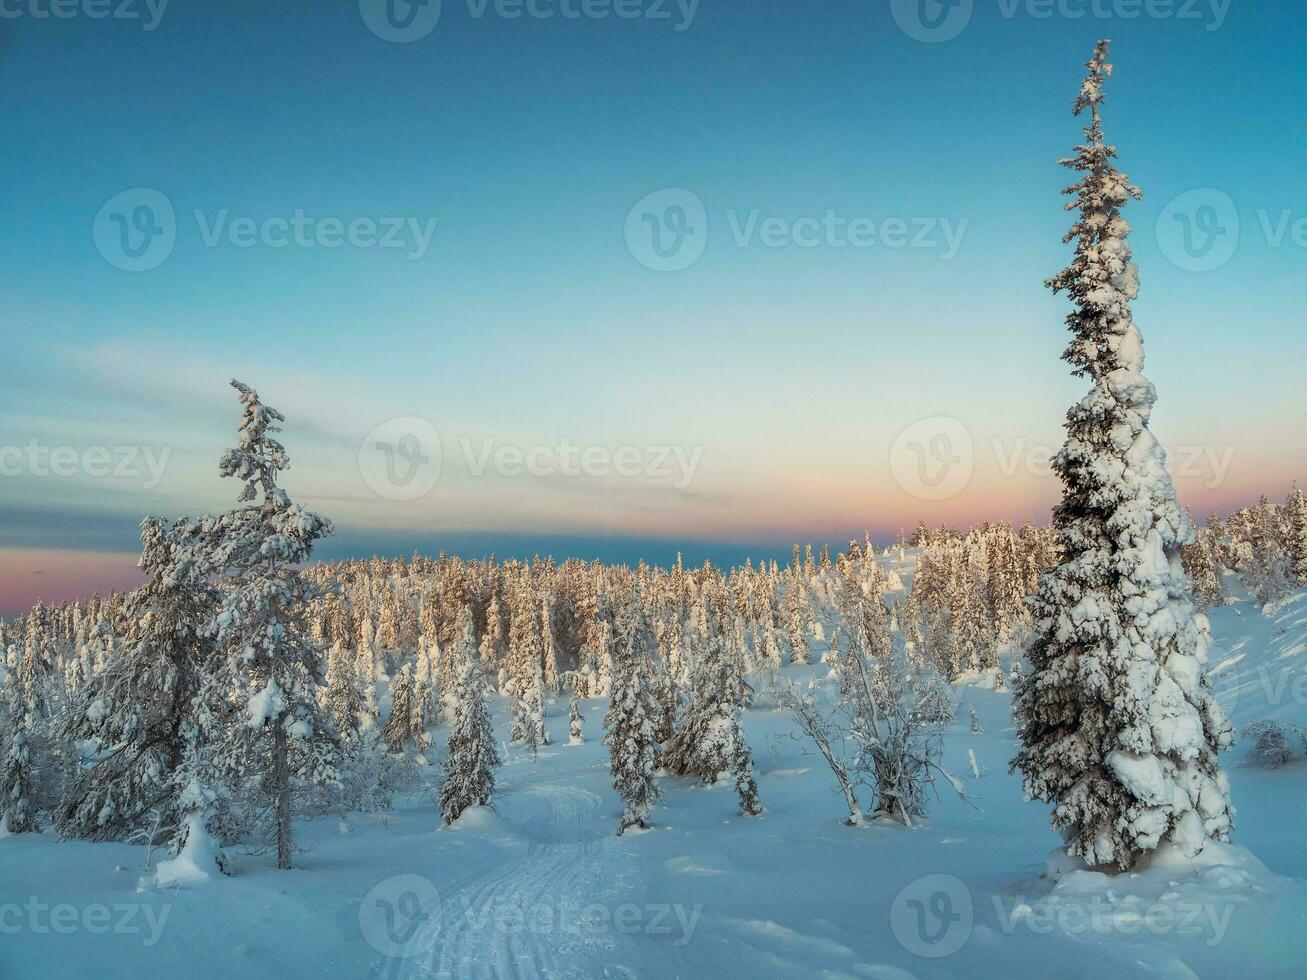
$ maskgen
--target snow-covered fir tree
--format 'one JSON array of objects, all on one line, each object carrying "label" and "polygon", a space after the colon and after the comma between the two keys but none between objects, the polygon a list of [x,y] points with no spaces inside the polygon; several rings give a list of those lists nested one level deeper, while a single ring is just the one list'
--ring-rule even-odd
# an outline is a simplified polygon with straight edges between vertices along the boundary
[{"label": "snow-covered fir tree", "polygon": [[807,639],[807,623],[810,617],[810,611],[807,596],[807,587],[800,577],[796,566],[795,573],[786,591],[782,609],[785,620],[785,633],[791,650],[791,662],[797,664],[807,664],[812,661]]},{"label": "snow-covered fir tree", "polygon": [[699,616],[705,644],[694,667],[690,696],[683,719],[668,744],[664,762],[667,771],[677,775],[690,775],[710,784],[728,776],[733,777],[740,792],[742,809],[747,813],[759,812],[756,802],[756,786],[749,790],[752,779],[752,758],[739,725],[739,710],[752,701],[752,691],[743,676],[742,665],[729,652],[721,630],[713,626],[714,619],[701,608]]},{"label": "snow-covered fir tree", "polygon": [[1296,585],[1301,586],[1307,585],[1307,495],[1296,484],[1291,490],[1284,508],[1284,521],[1286,548],[1290,557]]},{"label": "snow-covered fir tree", "polygon": [[237,479],[243,486],[238,498],[245,506],[196,522],[195,534],[205,551],[205,562],[220,575],[223,599],[213,627],[218,648],[216,672],[243,710],[242,724],[249,741],[246,758],[257,760],[257,772],[242,774],[257,779],[270,816],[279,869],[290,869],[293,849],[292,812],[297,788],[321,788],[335,781],[335,745],[317,699],[320,652],[311,639],[306,613],[319,590],[296,568],[310,557],[314,543],[333,529],[330,522],[294,503],[276,481],[289,462],[285,449],[273,436],[285,416],[262,403],[254,389],[232,380],[244,410],[236,447],[223,454],[219,475]]},{"label": "snow-covered fir tree", "polygon": [[48,611],[39,601],[24,623],[23,644],[13,644],[8,651],[3,706],[4,737],[0,770],[0,829],[12,834],[37,832],[43,771],[42,746],[49,719],[46,678],[50,664]]},{"label": "snow-covered fir tree", "polygon": [[550,739],[545,722],[544,685],[543,674],[537,664],[537,673],[527,684],[525,692],[519,701],[521,716],[521,733],[520,742],[534,759],[542,746],[549,745]]},{"label": "snow-covered fir tree", "polygon": [[614,788],[624,802],[624,810],[618,832],[619,836],[632,827],[646,828],[651,809],[662,794],[655,779],[660,751],[655,738],[656,717],[661,710],[650,684],[648,642],[635,599],[621,608],[616,620],[611,698],[604,722],[605,732],[604,743],[610,750],[610,769]]},{"label": "snow-covered fir tree", "polygon": [[421,722],[421,712],[416,696],[416,684],[413,664],[405,664],[397,673],[391,688],[391,712],[381,735],[392,753],[402,753],[411,748],[422,750],[425,746],[425,734]]},{"label": "snow-covered fir tree", "polygon": [[[0,761],[0,826],[0,832],[11,834],[31,833],[38,830],[35,794],[36,777],[32,735],[36,727],[34,715],[23,701],[17,684],[10,682],[5,689],[4,712],[0,717],[5,733]],[[15,657],[10,670],[16,669],[19,665]]]},{"label": "snow-covered fir tree", "polygon": [[460,616],[455,650],[457,702],[444,767],[444,778],[438,798],[443,822],[452,823],[470,806],[491,805],[495,787],[495,771],[501,763],[486,702],[485,680],[477,650],[470,611],[465,609]]},{"label": "snow-covered fir tree", "polygon": [[364,713],[364,704],[358,688],[357,672],[354,667],[350,652],[334,644],[327,654],[326,693],[324,699],[324,706],[336,732],[343,738],[353,738],[361,730]]},{"label": "snow-covered fir tree", "polygon": [[569,741],[571,745],[579,745],[584,743],[584,734],[583,730],[584,718],[580,710],[579,696],[573,690],[569,703]]},{"label": "snow-covered fir tree", "polygon": [[1222,605],[1226,599],[1221,581],[1210,531],[1204,529],[1197,532],[1194,542],[1182,551],[1182,563],[1191,584],[1191,590],[1196,606],[1203,610]]},{"label": "snow-covered fir tree", "polygon": [[1259,604],[1265,607],[1287,596],[1296,586],[1297,580],[1292,557],[1280,534],[1267,530],[1257,535],[1251,543],[1251,551],[1244,568],[1246,582]]},{"label": "snow-covered fir tree", "polygon": [[1130,312],[1139,282],[1120,208],[1140,193],[1113,164],[1117,152],[1103,138],[1100,113],[1104,83],[1111,73],[1106,40],[1098,43],[1074,106],[1075,115],[1089,111],[1084,142],[1064,164],[1081,175],[1067,191],[1078,214],[1065,240],[1076,242],[1072,265],[1047,282],[1051,290],[1068,293],[1075,307],[1067,319],[1073,337],[1064,357],[1092,389],[1067,415],[1067,441],[1053,463],[1064,487],[1054,518],[1062,551],[1062,563],[1041,578],[1033,603],[1036,620],[1028,664],[1015,693],[1014,710],[1023,747],[1012,763],[1022,773],[1027,797],[1054,804],[1053,825],[1064,834],[1067,852],[1093,866],[1133,867],[1149,852],[1168,842],[1190,856],[1199,853],[1209,839],[1227,840],[1234,813],[1217,753],[1231,743],[1231,730],[1209,690],[1205,672],[1208,638],[1197,620],[1181,566],[1180,549],[1193,540],[1193,528],[1179,504],[1165,466],[1165,454],[1148,428],[1156,390],[1143,375],[1143,340]]},{"label": "snow-covered fir tree", "polygon": [[[181,521],[172,526],[154,517],[142,522],[140,567],[150,576],[148,583],[128,596],[122,617],[127,630],[120,647],[103,669],[88,680],[60,735],[70,741],[85,741],[95,746],[96,761],[73,781],[58,812],[57,823],[62,836],[92,839],[120,839],[151,827],[170,834],[181,822],[180,793],[205,782],[202,772],[190,771],[184,786],[175,778],[185,759],[199,760],[205,752],[196,740],[208,743],[228,721],[222,695],[205,682],[212,668],[214,644],[208,629],[220,599],[208,580],[209,570],[190,540],[190,522]],[[196,788],[200,796],[212,791]]]}]

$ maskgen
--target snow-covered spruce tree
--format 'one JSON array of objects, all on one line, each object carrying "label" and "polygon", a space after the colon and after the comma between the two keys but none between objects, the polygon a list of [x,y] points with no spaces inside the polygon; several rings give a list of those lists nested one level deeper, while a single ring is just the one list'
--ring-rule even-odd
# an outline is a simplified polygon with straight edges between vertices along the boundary
[{"label": "snow-covered spruce tree", "polygon": [[141,525],[142,554],[138,565],[151,577],[145,585],[128,595],[122,619],[127,631],[121,645],[103,670],[89,679],[60,733],[67,742],[87,741],[96,747],[96,762],[75,779],[59,809],[56,820],[61,836],[115,841],[141,830],[174,831],[181,823],[180,794],[193,782],[203,782],[202,774],[193,771],[182,786],[175,777],[185,758],[203,756],[194,740],[206,741],[216,734],[215,705],[207,703],[204,679],[211,669],[214,645],[206,630],[218,605],[217,592],[207,580],[209,571],[191,544],[189,522],[181,521],[170,527],[158,518],[147,518]]},{"label": "snow-covered spruce tree", "polygon": [[1285,527],[1286,546],[1292,561],[1297,586],[1307,585],[1307,496],[1296,484],[1291,490],[1283,511]]},{"label": "snow-covered spruce tree", "polygon": [[237,478],[243,485],[238,499],[247,505],[198,522],[208,565],[219,573],[224,596],[213,626],[219,649],[217,673],[242,706],[249,745],[247,758],[258,758],[258,772],[240,775],[257,776],[272,816],[278,868],[289,869],[292,863],[292,799],[300,787],[319,789],[335,783],[335,744],[317,698],[319,651],[310,638],[306,613],[318,589],[296,568],[310,557],[315,541],[333,531],[329,521],[296,505],[277,483],[277,475],[290,464],[284,448],[273,436],[285,416],[262,403],[254,389],[232,380],[244,409],[236,447],[226,452],[220,462],[220,476]]},{"label": "snow-covered spruce tree", "polygon": [[700,610],[701,634],[706,638],[693,669],[691,692],[683,720],[666,747],[665,768],[674,775],[691,775],[710,785],[729,775],[734,781],[739,794],[742,812],[749,816],[761,812],[757,799],[751,754],[739,724],[740,710],[752,701],[753,692],[743,677],[742,666],[726,647],[718,621]]},{"label": "snow-covered spruce tree", "polygon": [[[0,835],[28,833],[38,831],[35,809],[35,779],[31,732],[35,726],[32,714],[23,702],[17,685],[10,680],[5,689],[4,715],[0,719],[4,724],[3,758],[0,758]],[[18,665],[15,657],[11,671]],[[15,645],[11,650],[18,651]]]},{"label": "snow-covered spruce tree", "polygon": [[444,768],[445,777],[440,791],[439,802],[443,823],[453,823],[468,807],[489,805],[492,801],[495,785],[494,773],[500,764],[485,694],[486,683],[478,656],[470,611],[465,608],[460,614],[458,637],[455,650],[457,669],[456,685],[457,699]]},{"label": "snow-covered spruce tree", "polygon": [[789,584],[782,603],[782,611],[785,618],[785,634],[790,646],[792,664],[811,664],[811,657],[807,642],[806,625],[811,613],[806,594],[808,588],[796,571]]},{"label": "snow-covered spruce tree", "polygon": [[422,734],[421,747],[425,748],[425,730],[435,719],[436,710],[435,706],[438,687],[434,663],[442,660],[438,642],[433,640],[429,643],[424,639],[421,643],[415,669],[414,704],[417,719],[416,724]]},{"label": "snow-covered spruce tree", "polygon": [[425,734],[421,724],[421,713],[416,698],[416,685],[414,672],[412,664],[405,664],[397,673],[391,689],[391,711],[382,733],[383,738],[392,753],[402,753],[411,748],[422,750],[425,746]]},{"label": "snow-covered spruce tree", "polygon": [[726,772],[734,784],[739,802],[741,815],[754,817],[763,811],[759,799],[752,755],[739,721],[740,708],[736,705],[729,705],[725,716],[719,717],[709,734],[703,753],[706,758],[720,758],[726,762]]},{"label": "snow-covered spruce tree", "polygon": [[1193,543],[1182,551],[1183,566],[1190,579],[1192,594],[1198,608],[1203,610],[1222,605],[1226,599],[1220,579],[1211,543],[1211,531],[1199,530]]},{"label": "snow-covered spruce tree", "polygon": [[579,745],[584,743],[583,727],[584,717],[580,712],[579,698],[575,690],[571,694],[569,705],[569,741],[571,745]]},{"label": "snow-covered spruce tree", "polygon": [[338,735],[345,739],[354,738],[359,734],[364,710],[363,700],[358,690],[357,675],[352,663],[351,654],[338,645],[334,645],[327,653],[327,688],[324,700],[324,707]]},{"label": "snow-covered spruce tree", "polygon": [[1264,533],[1258,535],[1252,543],[1251,555],[1245,573],[1246,583],[1260,605],[1267,606],[1285,597],[1295,588],[1296,580],[1292,557],[1278,534]]},{"label": "snow-covered spruce tree", "polygon": [[10,647],[7,660],[3,705],[3,756],[0,760],[0,830],[14,834],[39,831],[37,815],[41,797],[41,745],[48,719],[45,677],[48,670],[48,625],[46,609],[39,602],[25,620],[23,642]]},{"label": "snow-covered spruce tree", "polygon": [[604,721],[605,732],[604,743],[610,749],[610,770],[614,788],[623,800],[624,810],[618,832],[619,837],[630,827],[646,828],[650,810],[662,794],[655,780],[660,750],[655,738],[656,721],[661,709],[650,682],[648,642],[636,602],[633,597],[619,612],[615,623],[611,699]]},{"label": "snow-covered spruce tree", "polygon": [[391,754],[380,730],[373,723],[373,718],[358,690],[358,675],[351,652],[336,644],[327,654],[327,687],[322,699],[325,712],[336,734],[339,748],[339,771],[340,787],[335,799],[336,806],[343,814],[354,811],[373,812],[389,809],[393,786],[404,774],[405,763]]},{"label": "snow-covered spruce tree", "polygon": [[536,674],[528,683],[521,701],[522,744],[534,759],[538,754],[541,747],[549,744],[550,740],[544,719],[544,682],[542,673],[538,664]]},{"label": "snow-covered spruce tree", "polygon": [[1032,604],[1036,619],[1028,666],[1015,692],[1014,712],[1023,748],[1012,762],[1023,774],[1026,797],[1054,804],[1053,825],[1064,834],[1067,852],[1093,866],[1133,867],[1147,853],[1168,842],[1196,855],[1209,839],[1227,840],[1234,816],[1217,753],[1231,743],[1231,730],[1210,692],[1205,673],[1208,638],[1195,616],[1179,555],[1195,532],[1176,499],[1162,449],[1147,427],[1156,392],[1143,375],[1143,341],[1130,313],[1139,282],[1126,239],[1129,228],[1118,209],[1139,192],[1114,166],[1115,148],[1104,143],[1100,117],[1104,82],[1111,73],[1106,40],[1097,46],[1073,111],[1091,113],[1084,143],[1064,164],[1082,175],[1067,191],[1078,216],[1065,240],[1077,242],[1071,265],[1046,283],[1054,292],[1066,291],[1076,307],[1066,320],[1074,336],[1064,356],[1078,374],[1091,380],[1091,392],[1067,414],[1067,441],[1053,463],[1065,490],[1053,517],[1063,554],[1060,565],[1042,576]]}]

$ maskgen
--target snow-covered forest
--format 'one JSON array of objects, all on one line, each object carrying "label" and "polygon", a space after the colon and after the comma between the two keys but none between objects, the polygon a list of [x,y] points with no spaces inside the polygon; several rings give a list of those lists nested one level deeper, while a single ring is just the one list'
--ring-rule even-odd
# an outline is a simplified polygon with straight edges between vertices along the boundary
[{"label": "snow-covered forest", "polygon": [[416,977],[929,976],[1301,976],[1307,869],[1299,841],[1307,758],[1307,499],[1295,485],[1197,528],[1178,498],[1148,422],[1156,397],[1130,307],[1140,286],[1121,209],[1140,193],[1116,167],[1100,112],[1111,67],[1100,42],[1074,104],[1085,138],[1069,159],[1072,259],[1047,285],[1070,300],[1068,362],[1087,390],[1067,415],[1067,441],[1054,463],[1064,494],[1048,526],[919,527],[898,540],[795,544],[791,560],[718,568],[438,555],[317,562],[313,548],[334,529],[283,489],[297,424],[234,380],[233,446],[216,461],[236,503],[224,513],[143,520],[138,590],[33,608],[0,626],[0,977],[297,975]]},{"label": "snow-covered forest", "polygon": [[[138,591],[34,609],[4,626],[3,844],[11,886],[39,897],[14,911],[37,922],[54,907],[135,909],[148,918],[113,935],[128,964],[156,956],[177,971],[196,952],[236,970],[252,956],[296,970],[303,958],[341,975],[540,976],[668,975],[717,963],[731,975],[904,968],[928,976],[942,950],[975,974],[1004,975],[1024,953],[1003,936],[1110,945],[1094,955],[1129,964],[1137,932],[1164,939],[1174,961],[1232,969],[1267,924],[1302,914],[1307,897],[1228,842],[1235,820],[1164,846],[1163,833],[1184,823],[1164,818],[1136,853],[1105,852],[1093,870],[1066,856],[1045,868],[1013,766],[1029,766],[1016,737],[1056,703],[1048,678],[1112,689],[1138,673],[1041,673],[1027,652],[1049,633],[1036,598],[1068,557],[1057,529],[989,523],[966,532],[922,525],[906,540],[795,548],[790,562],[723,568],[430,557],[311,563],[311,542],[329,526],[288,499],[275,480],[288,455],[273,435],[281,417],[242,384],[240,438],[220,468],[241,485],[239,508],[214,517],[142,522],[142,565],[151,579]],[[1169,570],[1193,594],[1194,688],[1221,750],[1232,742],[1219,699],[1245,729],[1244,774],[1263,806],[1301,778],[1307,706],[1291,695],[1307,669],[1307,505],[1296,487],[1280,505],[1265,499],[1198,529]],[[31,923],[1,955],[8,969],[82,976],[100,956],[95,943],[48,946]],[[1154,791],[1139,756],[1120,782],[1141,796]],[[1215,645],[1221,653],[1213,699],[1200,659]],[[251,940],[240,907],[268,907]],[[1231,784],[1217,767],[1211,777],[1225,802]],[[949,923],[966,908],[965,940]],[[993,834],[1011,866],[992,860]],[[1058,827],[1085,824],[1056,810]],[[1171,771],[1168,749],[1151,778]],[[1080,600],[1071,622],[1091,618]]]}]

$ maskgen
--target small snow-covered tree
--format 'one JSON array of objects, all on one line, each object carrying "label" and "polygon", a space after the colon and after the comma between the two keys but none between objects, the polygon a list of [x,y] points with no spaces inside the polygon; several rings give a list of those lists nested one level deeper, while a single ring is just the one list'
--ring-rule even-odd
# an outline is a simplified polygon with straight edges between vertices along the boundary
[{"label": "small snow-covered tree", "polygon": [[926,813],[928,795],[936,776],[942,776],[965,802],[967,798],[962,785],[939,764],[943,728],[953,719],[951,708],[947,708],[947,687],[932,674],[911,665],[900,639],[886,655],[869,660],[852,649],[846,653],[840,666],[841,711],[847,721],[851,737],[859,745],[858,770],[876,790],[876,816],[909,825]]},{"label": "small snow-covered tree", "polygon": [[443,823],[453,823],[468,807],[491,805],[495,787],[495,771],[501,763],[497,750],[485,694],[486,682],[477,653],[471,615],[465,608],[460,615],[455,651],[457,675],[456,680],[457,698],[444,768],[444,781],[440,791],[439,802]]},{"label": "small snow-covered tree", "polygon": [[848,811],[845,823],[850,826],[860,826],[865,818],[858,794],[857,754],[852,750],[848,729],[840,724],[836,716],[823,710],[817,698],[811,694],[800,694],[791,682],[780,690],[778,702],[789,711],[800,732],[810,739],[835,777]]},{"label": "small snow-covered tree", "polygon": [[293,849],[292,807],[297,785],[317,789],[333,784],[335,747],[317,697],[320,652],[310,637],[307,610],[319,591],[297,568],[310,557],[315,541],[333,531],[329,521],[294,504],[277,482],[278,474],[290,464],[285,449],[273,436],[285,416],[262,403],[254,389],[232,380],[244,409],[236,446],[221,457],[220,476],[236,478],[243,486],[238,498],[246,506],[197,522],[196,532],[209,567],[219,572],[224,596],[213,626],[219,650],[217,672],[243,707],[243,724],[252,743],[248,758],[259,758],[257,778],[270,811],[278,868],[290,869]]},{"label": "small snow-covered tree", "polygon": [[645,828],[651,808],[661,795],[655,779],[660,751],[655,738],[656,719],[661,710],[650,684],[648,643],[638,610],[633,601],[621,609],[616,621],[610,706],[605,716],[605,743],[610,749],[610,769],[613,785],[624,803],[624,811],[618,831],[619,836],[631,827]]},{"label": "small snow-covered tree", "polygon": [[1260,533],[1252,543],[1251,554],[1245,574],[1247,583],[1258,603],[1263,606],[1267,606],[1287,596],[1295,588],[1296,580],[1292,557],[1278,536],[1272,533]]},{"label": "small snow-covered tree", "polygon": [[1307,735],[1301,727],[1291,724],[1286,725],[1272,721],[1262,720],[1248,725],[1241,734],[1243,739],[1251,744],[1248,750],[1248,759],[1252,764],[1268,768],[1275,768],[1301,759],[1307,749]]},{"label": "small snow-covered tree", "polygon": [[1226,601],[1211,541],[1211,533],[1206,530],[1199,530],[1193,544],[1183,549],[1182,556],[1183,566],[1190,580],[1192,592],[1196,606],[1203,610],[1222,605]]},{"label": "small snow-covered tree", "polygon": [[739,711],[751,702],[753,693],[743,676],[743,670],[735,652],[727,648],[721,629],[713,629],[713,621],[701,610],[701,633],[705,639],[692,673],[692,689],[683,720],[668,744],[664,762],[667,770],[677,775],[691,775],[711,784],[729,776],[736,783],[742,811],[749,816],[761,812],[750,750],[740,727]]},{"label": "small snow-covered tree", "polygon": [[524,695],[520,701],[521,719],[521,743],[531,755],[533,759],[537,756],[541,747],[549,744],[550,738],[544,719],[544,680],[538,664],[536,674],[528,683]]},{"label": "small snow-covered tree", "polygon": [[1054,804],[1053,824],[1065,836],[1067,852],[1093,866],[1132,867],[1146,853],[1169,841],[1193,856],[1211,839],[1227,840],[1234,815],[1217,753],[1231,743],[1231,730],[1210,692],[1204,672],[1208,639],[1196,618],[1181,565],[1179,550],[1193,539],[1193,527],[1178,504],[1162,449],[1147,427],[1157,393],[1143,374],[1143,344],[1129,307],[1139,287],[1120,207],[1141,194],[1114,165],[1115,148],[1104,142],[1100,114],[1104,83],[1111,73],[1106,40],[1094,52],[1073,111],[1090,113],[1084,142],[1064,164],[1081,175],[1068,190],[1078,215],[1066,238],[1076,243],[1072,265],[1047,282],[1053,292],[1067,291],[1075,307],[1066,320],[1074,337],[1064,355],[1077,375],[1089,378],[1092,390],[1067,414],[1068,439],[1053,463],[1063,485],[1063,498],[1053,517],[1062,551],[1062,563],[1042,576],[1033,603],[1036,621],[1028,666],[1015,692],[1014,709],[1022,747],[1012,764],[1022,772],[1026,797]]},{"label": "small snow-covered tree", "polygon": [[581,713],[578,695],[573,690],[569,704],[569,740],[571,745],[579,745],[584,742],[583,727],[584,717]]},{"label": "small snow-covered tree", "polygon": [[170,847],[172,858],[158,863],[153,883],[159,886],[191,883],[206,880],[215,869],[223,874],[230,874],[227,859],[214,835],[214,827],[219,821],[220,788],[214,786],[211,777],[213,765],[207,757],[211,750],[211,740],[197,728],[187,724],[181,738],[185,746],[180,763],[171,775],[175,793],[175,807],[178,818],[171,836]]},{"label": "small snow-covered tree", "polygon": [[759,799],[752,755],[740,724],[738,706],[730,705],[725,716],[719,717],[709,735],[708,745],[704,749],[704,756],[720,758],[725,761],[727,768],[723,771],[728,774],[735,787],[742,815],[755,816],[763,812]]}]

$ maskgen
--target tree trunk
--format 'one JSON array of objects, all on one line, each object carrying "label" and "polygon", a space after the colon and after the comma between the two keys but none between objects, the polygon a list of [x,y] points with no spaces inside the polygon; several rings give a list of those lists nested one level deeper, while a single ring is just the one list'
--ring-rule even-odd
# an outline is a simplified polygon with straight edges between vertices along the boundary
[{"label": "tree trunk", "polygon": [[291,799],[287,733],[283,723],[284,719],[279,719],[276,725],[274,734],[273,789],[277,810],[277,861],[279,869],[286,870],[291,868],[292,835],[291,818]]}]

